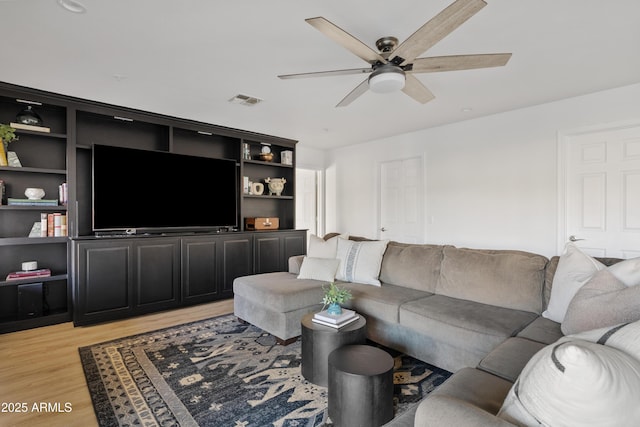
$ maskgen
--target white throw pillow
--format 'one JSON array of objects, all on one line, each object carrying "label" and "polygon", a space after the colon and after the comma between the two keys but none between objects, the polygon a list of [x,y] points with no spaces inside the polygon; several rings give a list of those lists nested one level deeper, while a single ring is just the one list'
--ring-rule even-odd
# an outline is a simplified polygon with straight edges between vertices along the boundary
[{"label": "white throw pillow", "polygon": [[387,246],[388,240],[378,241],[354,241],[342,239],[338,239],[337,252],[337,257],[340,262],[336,276],[337,280],[380,286],[379,275],[383,256]]},{"label": "white throw pillow", "polygon": [[591,330],[567,336],[560,339],[559,342],[576,339],[588,341],[605,345],[623,351],[640,361],[640,320],[635,322]]},{"label": "white throw pillow", "polygon": [[309,236],[309,243],[308,247],[307,256],[317,258],[330,258],[335,259],[337,251],[337,245],[338,239],[348,239],[350,235],[346,234],[341,234],[341,235],[333,237],[325,241],[322,237],[314,235]]},{"label": "white throw pillow", "polygon": [[610,426],[625,427],[638,426],[640,418],[640,361],[628,354],[615,348],[582,340],[573,340],[550,345],[539,351],[527,364],[509,392],[497,416],[519,426]]},{"label": "white throw pillow", "polygon": [[543,317],[561,323],[565,316],[569,304],[576,293],[596,272],[605,268],[603,264],[583,252],[573,244],[570,243],[566,245],[565,251],[560,257],[559,262],[553,280],[550,298],[547,309],[542,314]]},{"label": "white throw pillow", "polygon": [[305,257],[302,263],[299,274],[296,278],[301,279],[313,279],[328,282],[333,282],[335,279],[336,272],[339,265],[339,260],[337,259]]},{"label": "white throw pillow", "polygon": [[614,276],[628,287],[640,285],[640,257],[628,259],[617,263],[608,267],[608,269]]}]

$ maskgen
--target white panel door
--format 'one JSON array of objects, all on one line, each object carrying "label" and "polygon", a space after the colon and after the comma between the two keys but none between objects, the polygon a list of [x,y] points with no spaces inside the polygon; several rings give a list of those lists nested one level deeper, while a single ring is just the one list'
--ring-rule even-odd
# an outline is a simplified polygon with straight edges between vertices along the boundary
[{"label": "white panel door", "polygon": [[423,162],[421,157],[416,157],[407,159],[382,162],[379,167],[379,197],[379,215],[378,238],[407,243],[421,243],[423,239],[423,226],[424,222],[423,207]]},{"label": "white panel door", "polygon": [[577,245],[592,256],[630,258],[640,256],[640,125],[575,134],[565,137],[563,142],[566,155],[565,169],[566,173],[566,222],[564,240],[575,240]]},{"label": "white panel door", "polygon": [[318,190],[317,173],[315,170],[296,168],[296,208],[295,229],[307,229],[309,234],[317,234],[317,188]]}]

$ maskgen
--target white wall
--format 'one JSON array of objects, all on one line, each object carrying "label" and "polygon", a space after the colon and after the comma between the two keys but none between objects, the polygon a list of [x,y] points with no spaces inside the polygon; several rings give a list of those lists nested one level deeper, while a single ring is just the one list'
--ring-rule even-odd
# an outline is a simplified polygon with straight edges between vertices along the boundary
[{"label": "white wall", "polygon": [[629,86],[522,109],[333,150],[326,157],[327,185],[327,231],[337,231],[372,237],[377,235],[377,208],[376,181],[379,161],[424,155],[425,161],[425,243],[444,243],[477,248],[507,248],[527,250],[549,256],[557,254],[557,147],[558,133],[596,125],[613,124],[640,118],[640,84]]}]

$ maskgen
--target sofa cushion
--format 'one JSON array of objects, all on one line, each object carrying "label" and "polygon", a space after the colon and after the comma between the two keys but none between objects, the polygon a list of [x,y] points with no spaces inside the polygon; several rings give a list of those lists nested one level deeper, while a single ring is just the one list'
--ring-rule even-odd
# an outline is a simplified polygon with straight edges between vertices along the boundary
[{"label": "sofa cushion", "polygon": [[308,257],[304,257],[297,279],[313,279],[328,282],[332,282],[335,280],[335,276],[339,263],[339,259],[322,258]]},{"label": "sofa cushion", "polygon": [[324,292],[322,288],[324,282],[311,279],[297,279],[296,275],[285,272],[275,272],[256,275],[238,277],[234,280],[233,285],[234,294],[239,295],[251,301],[257,302],[279,312],[287,312],[314,305],[321,304]]},{"label": "sofa cushion", "polygon": [[[640,320],[640,285],[628,286],[616,277],[613,270],[618,266],[624,267],[625,263],[620,263],[605,270],[598,271],[574,296],[569,305],[561,326],[563,333],[572,334],[593,329],[616,325],[622,323]],[[636,272],[640,277],[640,267]],[[632,279],[628,283],[636,283]]]},{"label": "sofa cushion", "polygon": [[388,243],[388,240],[378,241],[363,241],[359,242],[338,238],[337,251],[337,257],[340,261],[336,277],[339,280],[380,286],[379,276],[382,259]]},{"label": "sofa cushion", "polygon": [[546,346],[546,344],[518,337],[513,337],[508,339],[499,345],[493,350],[479,363],[478,368],[507,380],[511,382],[515,382],[521,372],[533,355]]},{"label": "sofa cushion", "polygon": [[443,255],[443,250],[444,246],[438,245],[423,245],[399,243],[391,241],[387,246],[382,262],[380,274],[381,283],[397,285],[430,292],[435,293],[436,286],[440,273],[440,268]]},{"label": "sofa cushion", "polygon": [[510,388],[512,383],[483,371],[472,368],[462,368],[430,394],[419,405],[416,411],[415,426],[513,426],[505,421],[495,417]]},{"label": "sofa cushion", "polygon": [[441,342],[445,342],[477,355],[477,362],[499,344],[507,338],[514,335],[535,319],[537,315],[531,312],[515,310],[470,301],[447,297],[442,295],[433,296],[408,302],[402,305],[400,309],[400,324],[423,333]]},{"label": "sofa cushion", "polygon": [[640,361],[632,356],[615,348],[582,340],[575,339],[549,345],[535,355],[526,366],[505,400],[498,416],[517,425],[533,426],[546,425],[615,426],[637,426],[640,418],[640,373]]},{"label": "sofa cushion", "polygon": [[449,247],[445,247],[443,251],[444,256],[441,269],[441,276],[435,293],[447,296],[511,309],[528,311],[539,314],[542,310],[542,296],[544,280],[544,270],[548,260],[543,256],[523,251],[505,250],[480,250]]},{"label": "sofa cushion", "polygon": [[353,298],[345,304],[346,307],[351,308],[367,316],[371,316],[390,323],[399,323],[399,308],[405,303],[430,296],[430,293],[400,286],[386,284],[379,287],[356,283],[341,283],[342,286],[350,290]]},{"label": "sofa cushion", "polygon": [[546,344],[551,344],[564,336],[562,332],[560,323],[558,323],[540,316],[522,330],[516,335],[519,337]]}]

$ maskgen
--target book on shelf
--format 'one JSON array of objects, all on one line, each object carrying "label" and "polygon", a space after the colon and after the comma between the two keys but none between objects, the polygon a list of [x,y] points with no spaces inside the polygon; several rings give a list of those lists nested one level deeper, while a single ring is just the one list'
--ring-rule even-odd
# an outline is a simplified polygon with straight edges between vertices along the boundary
[{"label": "book on shelf", "polygon": [[67,213],[48,213],[44,212],[40,214],[40,220],[35,223],[28,237],[57,237],[68,236],[67,217]]},{"label": "book on shelf", "polygon": [[339,329],[358,320],[360,316],[356,314],[355,316],[336,324],[337,323],[328,322],[318,319],[314,317],[312,318],[312,322],[337,329]]},{"label": "book on shelf", "polygon": [[51,270],[47,268],[42,268],[44,269],[39,269],[27,271],[18,271],[9,273],[6,278],[7,281],[24,279],[40,277],[51,277]]},{"label": "book on shelf", "polygon": [[348,309],[342,308],[342,313],[339,315],[329,314],[327,309],[320,312],[314,314],[314,318],[320,320],[331,323],[335,324],[339,324],[356,316],[357,315],[355,311]]},{"label": "book on shelf", "polygon": [[11,198],[7,198],[8,205],[19,206],[58,206],[58,199],[27,199]]},{"label": "book on shelf", "polygon": [[17,129],[33,131],[39,132],[50,133],[50,128],[41,126],[31,125],[11,122],[10,125],[12,128]]}]

